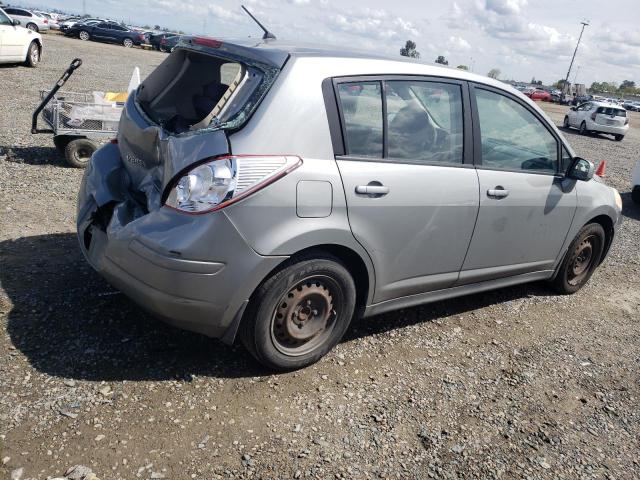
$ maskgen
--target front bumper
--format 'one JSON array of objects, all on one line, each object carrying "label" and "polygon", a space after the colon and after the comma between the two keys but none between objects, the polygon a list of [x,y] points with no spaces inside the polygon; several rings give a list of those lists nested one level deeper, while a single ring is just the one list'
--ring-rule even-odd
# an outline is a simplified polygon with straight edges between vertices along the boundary
[{"label": "front bumper", "polygon": [[117,146],[108,144],[95,153],[85,173],[78,199],[77,231],[81,250],[93,268],[114,286],[140,305],[168,323],[227,341],[232,342],[243,311],[251,294],[268,273],[287,257],[259,255],[249,247],[232,223],[222,211],[206,215],[187,215],[164,207],[147,213],[122,189],[124,171]]}]

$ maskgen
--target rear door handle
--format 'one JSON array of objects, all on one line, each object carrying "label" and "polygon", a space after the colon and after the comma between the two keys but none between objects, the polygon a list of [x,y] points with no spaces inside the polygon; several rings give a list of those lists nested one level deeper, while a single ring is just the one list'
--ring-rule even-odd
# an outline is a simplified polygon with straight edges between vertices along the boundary
[{"label": "rear door handle", "polygon": [[368,185],[362,185],[356,186],[355,190],[357,194],[373,195],[377,196],[381,196],[385,195],[389,193],[389,188],[383,185],[375,184],[370,184]]},{"label": "rear door handle", "polygon": [[487,196],[494,198],[504,198],[508,196],[509,194],[509,190],[507,190],[500,186],[498,186],[494,189],[491,189],[487,190]]}]

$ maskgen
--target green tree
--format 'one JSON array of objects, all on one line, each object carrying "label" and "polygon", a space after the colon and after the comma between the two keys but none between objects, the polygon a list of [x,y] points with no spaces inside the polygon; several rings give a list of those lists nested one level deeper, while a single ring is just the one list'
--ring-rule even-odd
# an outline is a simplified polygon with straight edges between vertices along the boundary
[{"label": "green tree", "polygon": [[498,79],[501,73],[501,71],[500,70],[496,68],[492,68],[488,73],[487,76],[490,78],[494,79]]},{"label": "green tree", "polygon": [[435,61],[435,63],[443,65],[448,65],[449,63],[443,55],[439,55]]},{"label": "green tree", "polygon": [[466,65],[460,64],[462,65],[459,65],[455,68],[462,70],[468,71],[469,69],[467,65]]},{"label": "green tree", "polygon": [[635,81],[625,80],[620,84],[620,90],[635,89]]},{"label": "green tree", "polygon": [[407,40],[405,46],[406,47],[401,48],[400,51],[400,55],[412,58],[420,58],[420,54],[416,49],[417,46],[416,43],[410,40]]}]

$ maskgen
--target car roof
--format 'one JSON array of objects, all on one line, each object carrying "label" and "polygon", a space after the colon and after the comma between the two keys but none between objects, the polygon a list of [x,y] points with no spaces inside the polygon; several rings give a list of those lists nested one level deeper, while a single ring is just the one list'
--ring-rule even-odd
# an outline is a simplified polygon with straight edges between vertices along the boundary
[{"label": "car roof", "polygon": [[609,107],[607,108],[616,107],[621,108],[619,105],[611,102],[595,101],[586,102],[586,103],[590,103],[598,107]]}]

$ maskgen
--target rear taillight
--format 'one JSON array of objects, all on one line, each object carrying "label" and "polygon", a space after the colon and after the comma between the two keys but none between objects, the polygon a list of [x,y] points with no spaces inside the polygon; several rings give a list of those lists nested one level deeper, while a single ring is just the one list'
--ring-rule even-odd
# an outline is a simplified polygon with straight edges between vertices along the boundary
[{"label": "rear taillight", "polygon": [[43,22],[44,24],[48,24],[48,20],[46,19],[44,19]]},{"label": "rear taillight", "polygon": [[297,168],[302,164],[302,158],[295,156],[247,155],[245,156],[224,156],[205,160],[189,171],[177,177],[172,184],[166,197],[165,206],[187,213],[200,214],[219,210],[239,201],[278,180]]},{"label": "rear taillight", "polygon": [[596,112],[595,112],[591,114],[591,118],[593,122],[594,121],[596,120]]}]

